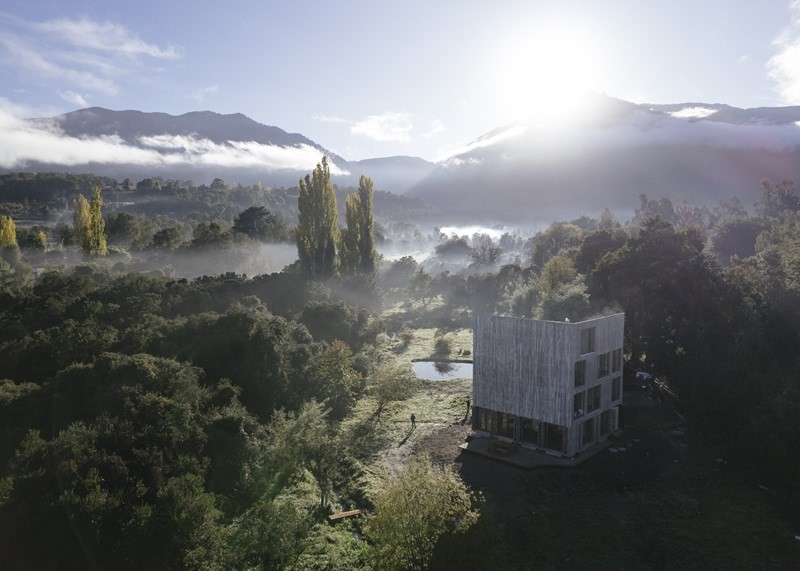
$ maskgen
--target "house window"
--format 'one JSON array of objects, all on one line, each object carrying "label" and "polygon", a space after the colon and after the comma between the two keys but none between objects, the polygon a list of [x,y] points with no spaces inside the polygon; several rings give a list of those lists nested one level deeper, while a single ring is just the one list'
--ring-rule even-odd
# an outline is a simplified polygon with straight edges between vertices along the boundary
[{"label": "house window", "polygon": [[546,423],[544,425],[544,436],[545,448],[563,452],[564,450],[564,428],[560,426]]},{"label": "house window", "polygon": [[608,434],[611,432],[613,423],[613,410],[607,410],[602,412],[600,416],[600,435],[603,436]]},{"label": "house window", "polygon": [[505,437],[514,438],[515,434],[516,416],[506,413],[498,413],[497,434]]},{"label": "house window", "polygon": [[612,379],[611,392],[612,390],[611,400],[614,401],[619,400],[620,396],[620,391],[621,377],[616,378]]},{"label": "house window", "polygon": [[611,368],[612,372],[620,372],[622,365],[622,349],[617,349],[612,352],[612,361]]},{"label": "house window", "polygon": [[581,439],[582,445],[586,445],[591,443],[595,441],[594,430],[594,417],[581,423]]},{"label": "house window", "polygon": [[598,385],[588,390],[587,412],[592,412],[599,409],[601,406],[602,385]]},{"label": "house window", "polygon": [[522,418],[521,421],[521,441],[532,443],[537,445],[539,444],[540,426],[540,422],[532,419]]},{"label": "house window", "polygon": [[609,353],[605,353],[600,355],[599,354],[597,361],[598,365],[597,374],[597,378],[602,378],[608,375]]},{"label": "house window", "polygon": [[581,330],[581,354],[585,354],[590,353],[595,351],[595,329],[596,328],[592,327]]},{"label": "house window", "polygon": [[582,391],[574,395],[574,400],[573,409],[574,417],[577,418],[583,415],[585,411],[585,400],[586,392]]},{"label": "house window", "polygon": [[586,373],[586,361],[579,361],[575,363],[574,386],[578,387],[585,385]]},{"label": "house window", "polygon": [[475,407],[473,410],[474,423],[474,427],[476,430],[480,430],[492,433],[494,432],[493,413],[492,411],[484,408]]}]

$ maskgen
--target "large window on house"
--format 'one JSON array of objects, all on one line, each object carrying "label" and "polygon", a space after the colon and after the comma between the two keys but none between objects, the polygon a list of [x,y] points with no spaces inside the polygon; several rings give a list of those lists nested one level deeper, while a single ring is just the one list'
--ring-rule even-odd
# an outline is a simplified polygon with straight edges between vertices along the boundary
[{"label": "large window on house", "polygon": [[586,375],[586,361],[579,361],[575,363],[574,386],[579,387],[585,385]]},{"label": "large window on house", "polygon": [[607,376],[609,371],[609,353],[605,353],[598,356],[597,361],[597,378],[601,378]]},{"label": "large window on house", "polygon": [[564,452],[565,430],[563,427],[547,423],[544,423],[544,445],[547,449]]},{"label": "large window on house", "polygon": [[609,434],[613,429],[613,420],[614,410],[606,410],[601,413],[600,418],[600,435],[603,436]]},{"label": "large window on house", "polygon": [[521,419],[521,441],[539,445],[540,428],[540,421],[524,418]]},{"label": "large window on house", "polygon": [[585,402],[586,392],[582,391],[574,395],[573,404],[573,409],[574,417],[577,418],[583,415],[585,412],[586,407]]},{"label": "large window on house", "polygon": [[474,407],[473,411],[474,425],[474,429],[494,433],[493,415],[493,411],[484,408]]},{"label": "large window on house", "polygon": [[621,371],[622,366],[622,349],[615,349],[612,353],[611,365],[611,369],[613,373]]},{"label": "large window on house", "polygon": [[601,384],[589,389],[587,396],[587,412],[592,412],[601,408],[601,404],[602,388]]},{"label": "large window on house", "polygon": [[614,401],[619,400],[620,396],[621,380],[620,376],[615,378],[611,380],[611,400]]},{"label": "large window on house", "polygon": [[595,441],[594,428],[595,420],[596,419],[592,418],[585,421],[580,425],[581,435],[581,441],[582,445],[586,445],[591,443]]},{"label": "large window on house", "polygon": [[596,328],[592,327],[581,330],[581,354],[591,353],[595,351],[595,329]]},{"label": "large window on house", "polygon": [[497,413],[497,428],[496,433],[499,435],[511,438],[515,437],[516,416],[506,413]]}]

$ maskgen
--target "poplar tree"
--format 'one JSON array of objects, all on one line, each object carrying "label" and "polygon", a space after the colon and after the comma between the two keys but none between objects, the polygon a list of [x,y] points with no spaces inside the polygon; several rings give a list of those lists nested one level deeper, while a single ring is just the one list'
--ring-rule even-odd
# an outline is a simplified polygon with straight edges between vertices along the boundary
[{"label": "poplar tree", "polygon": [[105,222],[103,218],[102,211],[103,200],[101,196],[101,191],[99,187],[95,187],[90,205],[90,219],[92,231],[91,234],[92,238],[90,254],[98,256],[105,256],[108,252],[105,231]]},{"label": "poplar tree", "polygon": [[13,246],[17,246],[16,231],[16,227],[13,219],[9,216],[0,216],[0,247]]},{"label": "poplar tree", "polygon": [[375,246],[373,210],[373,198],[374,196],[372,179],[361,175],[359,183],[359,189],[358,193],[359,199],[360,218],[359,257],[359,270],[363,273],[373,273],[375,269],[376,252]]},{"label": "poplar tree", "polygon": [[91,247],[91,221],[90,207],[88,202],[83,195],[78,195],[74,203],[73,220],[75,231],[81,251],[88,254]]},{"label": "poplar tree", "polygon": [[343,273],[351,274],[356,272],[359,266],[360,260],[359,244],[361,232],[360,203],[359,196],[356,192],[347,196],[345,212],[346,228],[341,232],[340,253],[341,268]]},{"label": "poplar tree", "polygon": [[307,175],[299,181],[300,192],[298,200],[299,222],[296,231],[296,241],[298,249],[298,256],[303,270],[315,278],[326,279],[334,275],[336,258],[337,224],[337,212],[336,199],[331,181],[327,157],[323,157],[321,164],[317,164],[311,176]]},{"label": "poplar tree", "polygon": [[73,217],[75,229],[78,236],[81,250],[84,254],[94,256],[104,256],[108,254],[105,232],[105,224],[102,214],[103,201],[99,187],[95,187],[91,202],[87,202],[83,195],[79,195],[75,202]]},{"label": "poplar tree", "polygon": [[340,252],[343,270],[349,273],[359,272],[369,274],[374,272],[376,255],[374,233],[373,204],[373,181],[369,178],[362,175],[359,182],[359,191],[347,197],[345,213],[347,228],[343,231]]}]

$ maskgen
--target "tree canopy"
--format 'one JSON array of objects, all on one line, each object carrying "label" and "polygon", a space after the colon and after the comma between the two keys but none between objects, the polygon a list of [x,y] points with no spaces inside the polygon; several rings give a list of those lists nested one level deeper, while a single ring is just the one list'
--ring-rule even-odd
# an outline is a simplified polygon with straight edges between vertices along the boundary
[{"label": "tree canopy", "polygon": [[445,535],[463,533],[477,521],[478,513],[475,506],[477,499],[451,470],[435,466],[426,456],[411,461],[404,471],[391,477],[386,483],[384,490],[375,500],[375,509],[366,526],[366,535],[376,546],[375,560],[379,567],[392,570],[427,569],[437,543]]},{"label": "tree canopy", "polygon": [[241,233],[246,235],[253,239],[265,242],[280,242],[284,241],[288,238],[289,234],[288,228],[283,220],[271,212],[265,206],[253,206],[241,212],[234,222],[232,231]]}]

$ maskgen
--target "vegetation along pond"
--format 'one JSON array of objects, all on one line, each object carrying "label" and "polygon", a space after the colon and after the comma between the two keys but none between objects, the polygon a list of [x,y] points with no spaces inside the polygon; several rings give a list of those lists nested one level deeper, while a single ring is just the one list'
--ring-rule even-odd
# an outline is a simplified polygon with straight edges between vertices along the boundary
[{"label": "vegetation along pond", "polygon": [[419,379],[439,381],[450,380],[465,378],[471,379],[473,375],[473,367],[472,363],[453,362],[445,361],[415,361],[412,365],[413,372]]}]

